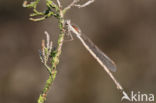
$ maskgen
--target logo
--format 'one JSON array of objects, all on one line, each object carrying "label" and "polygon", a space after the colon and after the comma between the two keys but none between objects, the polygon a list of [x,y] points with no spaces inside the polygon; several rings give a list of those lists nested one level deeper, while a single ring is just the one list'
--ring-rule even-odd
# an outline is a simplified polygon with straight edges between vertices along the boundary
[{"label": "logo", "polygon": [[130,95],[128,96],[126,92],[124,90],[123,93],[123,98],[122,96],[121,101],[126,100],[133,102],[153,102],[155,100],[154,96],[155,98],[154,94],[150,93],[151,94],[142,93],[139,91],[137,92],[131,91]]}]

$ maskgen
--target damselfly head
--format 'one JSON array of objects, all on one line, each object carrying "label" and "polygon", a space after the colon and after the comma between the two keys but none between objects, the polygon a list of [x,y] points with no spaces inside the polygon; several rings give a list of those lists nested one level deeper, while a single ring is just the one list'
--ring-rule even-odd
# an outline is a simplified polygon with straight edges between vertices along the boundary
[{"label": "damselfly head", "polygon": [[76,25],[72,24],[71,26],[79,33],[81,33],[81,32],[80,28]]},{"label": "damselfly head", "polygon": [[70,20],[66,20],[65,23],[65,24],[67,27],[68,32],[72,32],[71,31],[75,34],[77,35],[81,35],[81,31],[79,27],[77,25],[73,24],[72,24]]}]

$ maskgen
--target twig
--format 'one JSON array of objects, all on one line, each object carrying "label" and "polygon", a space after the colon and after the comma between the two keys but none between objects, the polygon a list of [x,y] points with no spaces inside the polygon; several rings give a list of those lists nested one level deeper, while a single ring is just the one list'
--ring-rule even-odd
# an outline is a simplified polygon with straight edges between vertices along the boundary
[{"label": "twig", "polygon": [[47,40],[46,39],[47,43],[47,47],[49,50],[50,46],[49,48],[50,44],[49,46],[50,41],[50,37],[48,32],[46,30],[45,33]]},{"label": "twig", "polygon": [[81,8],[85,7],[89,5],[95,1],[93,0],[89,0],[89,1],[81,5],[79,4],[75,5],[76,7]]},{"label": "twig", "polygon": [[80,1],[81,0],[72,0],[74,1],[65,8],[64,9],[63,11],[64,13],[68,11],[71,7],[76,6],[74,5]]},{"label": "twig", "polygon": [[[51,63],[51,67],[47,65],[48,58],[50,53],[51,53],[52,46],[52,42],[50,42],[49,35],[47,32],[45,32],[47,39],[46,38],[47,42],[47,47],[45,47],[45,43],[46,42],[42,43],[42,45],[44,48],[45,53],[42,55],[45,55],[45,57],[39,57],[44,59],[44,65],[47,69],[48,70],[50,75],[49,76],[48,80],[47,80],[44,88],[38,99],[38,103],[44,103],[47,97],[47,94],[56,76],[57,71],[56,68],[56,67],[59,62],[59,57],[61,54],[63,42],[65,33],[64,28],[64,21],[63,17],[62,12],[60,12],[61,14],[59,15],[62,15],[59,20],[59,25],[61,25],[59,29],[60,29],[60,32],[58,42],[58,46],[55,52],[55,54],[52,58]],[[43,54],[43,51],[42,52]]]},{"label": "twig", "polygon": [[59,7],[63,7],[62,6],[60,2],[60,0],[57,0],[57,3]]}]

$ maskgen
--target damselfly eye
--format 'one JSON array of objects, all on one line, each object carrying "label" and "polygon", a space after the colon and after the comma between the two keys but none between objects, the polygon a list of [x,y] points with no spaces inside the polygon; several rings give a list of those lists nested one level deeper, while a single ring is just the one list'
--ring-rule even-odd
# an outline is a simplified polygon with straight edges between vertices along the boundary
[{"label": "damselfly eye", "polygon": [[72,27],[79,33],[81,33],[81,31],[79,27],[75,25],[72,24]]}]

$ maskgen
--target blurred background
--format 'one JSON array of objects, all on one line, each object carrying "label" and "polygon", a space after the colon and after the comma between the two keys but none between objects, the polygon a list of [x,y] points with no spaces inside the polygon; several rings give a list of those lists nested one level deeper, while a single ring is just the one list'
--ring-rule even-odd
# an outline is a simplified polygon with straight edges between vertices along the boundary
[{"label": "blurred background", "polygon": [[[65,18],[71,19],[73,23],[77,24],[86,35],[103,51],[111,58],[114,60],[117,66],[117,72],[113,73],[114,75],[124,88],[129,95],[131,91],[149,94],[149,93],[156,94],[156,27],[156,0],[96,0],[93,4],[82,9],[74,8],[68,12]],[[50,34],[55,47],[59,31],[57,25],[57,20],[53,17],[41,22],[33,22],[28,20],[29,15],[32,11],[31,9],[27,9],[22,7],[23,0],[0,0],[0,103],[36,103],[39,95],[48,77],[48,73],[40,61],[38,51],[41,46],[41,40],[45,38],[44,30],[47,30]],[[78,39],[74,37],[74,40],[70,42],[65,42],[63,46],[63,51],[61,56],[59,65],[57,67],[58,73],[53,85],[48,95],[46,103],[120,103],[122,95],[116,88],[114,83],[103,69],[82,45]],[[42,0],[40,5],[39,10],[43,10],[45,7],[44,0]],[[72,0],[62,0],[63,5],[67,6]],[[81,0],[83,4],[87,0]]]}]

